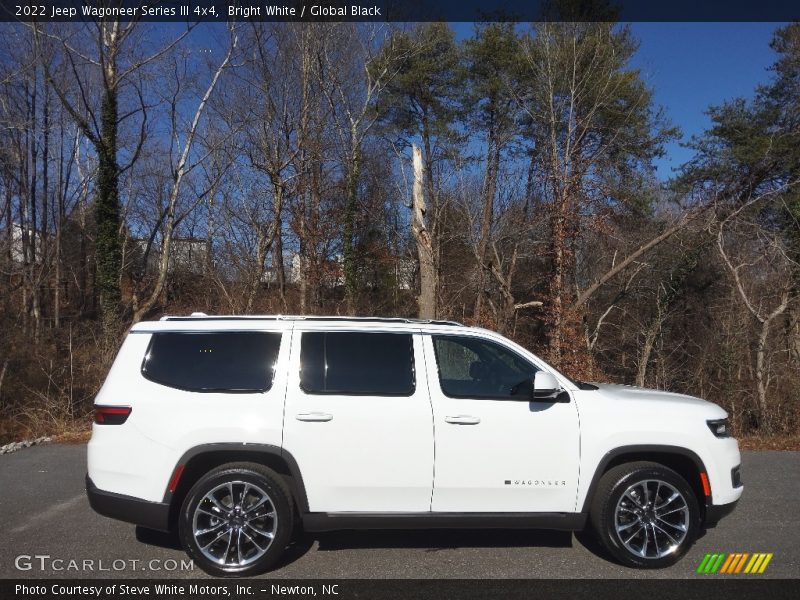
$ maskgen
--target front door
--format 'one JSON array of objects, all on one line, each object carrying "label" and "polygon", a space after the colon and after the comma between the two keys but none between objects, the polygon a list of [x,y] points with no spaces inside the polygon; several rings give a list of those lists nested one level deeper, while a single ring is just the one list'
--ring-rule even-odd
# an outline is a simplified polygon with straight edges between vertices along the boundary
[{"label": "front door", "polygon": [[574,401],[551,403],[530,401],[530,382],[538,368],[533,362],[505,344],[482,337],[463,335],[430,335],[424,339],[435,429],[435,473],[432,511],[439,512],[493,513],[498,512],[574,512],[579,469],[579,427],[577,410]]},{"label": "front door", "polygon": [[433,424],[422,355],[422,337],[406,330],[375,332],[315,329],[295,330],[291,349],[290,376],[284,415],[284,447],[296,459],[302,475],[311,512],[425,512],[430,510],[433,473]]}]

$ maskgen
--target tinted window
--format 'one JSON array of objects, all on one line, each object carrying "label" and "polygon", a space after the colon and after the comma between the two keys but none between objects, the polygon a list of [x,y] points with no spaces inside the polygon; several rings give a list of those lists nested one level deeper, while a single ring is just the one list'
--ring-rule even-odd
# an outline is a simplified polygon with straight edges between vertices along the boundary
[{"label": "tinted window", "polygon": [[433,336],[433,340],[438,368],[441,389],[447,396],[467,398],[513,398],[530,393],[532,379],[538,369],[531,363],[509,349],[490,341],[477,338],[453,336]]},{"label": "tinted window", "polygon": [[415,388],[413,361],[412,336],[408,334],[332,332],[307,332],[302,334],[301,349],[301,388],[308,393],[379,395],[411,395]]},{"label": "tinted window", "polygon": [[154,333],[142,367],[142,374],[149,380],[171,387],[193,391],[265,391],[271,388],[281,337],[281,333],[245,332],[226,332],[222,333]]}]

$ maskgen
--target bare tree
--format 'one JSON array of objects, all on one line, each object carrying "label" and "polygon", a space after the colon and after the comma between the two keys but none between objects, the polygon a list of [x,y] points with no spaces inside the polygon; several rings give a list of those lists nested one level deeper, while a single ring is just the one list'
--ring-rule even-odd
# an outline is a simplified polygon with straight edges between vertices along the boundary
[{"label": "bare tree", "polygon": [[[575,262],[574,247],[582,226],[582,215],[606,205],[610,196],[620,197],[619,181],[635,174],[637,165],[646,165],[665,139],[674,133],[661,123],[657,112],[651,110],[652,93],[626,64],[634,52],[635,44],[627,28],[616,28],[612,23],[545,23],[534,26],[534,34],[521,45],[524,78],[519,87],[518,97],[525,116],[527,136],[534,148],[536,192],[549,206],[550,256],[552,269],[549,281],[550,292],[544,307],[548,322],[550,358],[560,365],[562,356],[576,356],[582,348],[580,309],[593,292],[593,286],[575,299],[572,284]],[[634,259],[621,261],[614,272],[620,272]]]},{"label": "bare tree", "polygon": [[345,182],[344,189],[342,241],[342,256],[348,313],[354,312],[358,272],[355,244],[358,195],[365,139],[380,118],[377,104],[381,94],[396,75],[406,56],[404,51],[397,52],[392,49],[390,31],[386,26],[368,26],[341,23],[331,27],[321,54],[321,71],[327,84],[322,89],[330,105],[332,122],[338,141]]},{"label": "bare tree", "polygon": [[[754,363],[759,415],[759,428],[768,434],[772,433],[775,425],[768,397],[768,389],[772,380],[768,354],[770,336],[775,323],[798,298],[793,292],[790,270],[793,266],[780,236],[770,233],[757,225],[743,221],[742,216],[756,205],[796,184],[791,182],[765,193],[753,196],[721,219],[717,227],[716,243],[719,254],[731,277],[735,288],[742,302],[758,325],[758,334],[755,342]],[[767,290],[753,284],[770,275],[771,285]],[[740,229],[735,244],[726,243],[726,236],[733,237],[736,229]],[[741,257],[742,248],[751,250]],[[745,280],[745,272],[750,273]]]},{"label": "bare tree", "polygon": [[[133,20],[123,24],[119,21],[101,20],[85,24],[77,37],[72,27],[55,30],[31,23],[47,79],[66,110],[93,146],[98,158],[95,206],[96,283],[99,290],[104,335],[107,345],[114,346],[120,326],[122,255],[120,236],[121,225],[119,193],[119,176],[135,163],[144,145],[147,119],[147,107],[140,87],[136,86],[136,78],[144,67],[167,53],[187,34],[188,30],[152,53],[140,54],[136,48],[138,41],[135,36],[137,21]],[[140,114],[140,132],[127,164],[121,166],[118,161],[118,136],[120,124],[135,114]],[[120,113],[120,93],[127,85],[132,88],[139,101],[131,110]],[[48,60],[57,52],[60,58],[59,62]]]},{"label": "bare tree", "polygon": [[[229,66],[238,42],[235,26],[230,27],[230,40],[226,54],[214,72],[208,85],[198,104],[186,134],[177,162],[172,169],[172,184],[169,194],[159,256],[157,278],[152,291],[138,307],[134,296],[133,323],[138,322],[155,306],[163,292],[166,282],[170,264],[170,252],[175,228],[184,216],[201,202],[204,195],[199,195],[182,215],[177,214],[176,210],[182,184],[186,175],[208,157],[208,152],[201,156],[194,162],[190,162],[190,157],[203,113],[223,73]],[[172,117],[173,139],[177,139],[179,135],[177,120],[177,99],[173,96],[171,113]]]}]

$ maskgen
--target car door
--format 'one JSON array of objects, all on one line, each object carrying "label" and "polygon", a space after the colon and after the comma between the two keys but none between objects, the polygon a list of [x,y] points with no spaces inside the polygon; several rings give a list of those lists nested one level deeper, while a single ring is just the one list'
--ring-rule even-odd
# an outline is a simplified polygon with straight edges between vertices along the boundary
[{"label": "car door", "polygon": [[284,418],[284,448],[292,454],[300,468],[311,512],[425,512],[430,510],[433,473],[433,433],[432,414],[425,375],[421,336],[408,330],[366,331],[315,328],[311,324],[294,332],[290,362],[290,376]]},{"label": "car door", "polygon": [[574,512],[579,471],[579,426],[576,406],[566,391],[557,402],[531,401],[531,380],[540,367],[509,344],[477,335],[426,335],[424,343],[435,425],[435,471],[432,511],[482,513],[507,512]]}]

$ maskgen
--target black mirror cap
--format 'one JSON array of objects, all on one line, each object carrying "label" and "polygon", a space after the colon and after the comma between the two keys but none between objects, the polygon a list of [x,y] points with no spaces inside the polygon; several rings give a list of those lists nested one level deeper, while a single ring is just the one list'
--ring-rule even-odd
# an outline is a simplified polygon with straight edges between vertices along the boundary
[{"label": "black mirror cap", "polygon": [[532,398],[532,402],[547,403],[570,403],[570,394],[565,390],[556,389],[558,390],[538,390],[533,393]]}]

